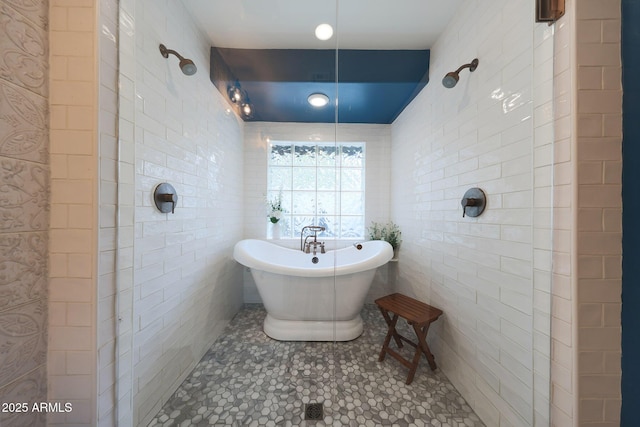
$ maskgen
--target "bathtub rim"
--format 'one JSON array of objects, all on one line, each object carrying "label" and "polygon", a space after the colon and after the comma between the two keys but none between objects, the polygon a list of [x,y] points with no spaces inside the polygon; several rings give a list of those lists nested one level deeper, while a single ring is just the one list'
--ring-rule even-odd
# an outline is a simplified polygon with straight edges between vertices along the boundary
[{"label": "bathtub rim", "polygon": [[[303,254],[300,250],[284,247],[267,240],[255,239],[242,239],[234,247],[233,258],[238,262],[246,267],[271,273],[290,276],[307,277],[320,277],[337,276],[357,273],[377,268],[389,262],[393,257],[393,249],[388,242],[379,240],[372,240],[361,242],[367,246],[379,246],[379,251],[374,255],[359,262],[336,266],[334,261],[326,267],[311,264],[312,254]],[[246,246],[251,244],[255,244],[264,247],[268,245],[277,250],[281,251],[283,255],[290,254],[293,259],[303,256],[309,257],[308,266],[303,267],[266,262],[250,253]],[[350,244],[345,248],[330,250],[325,254],[317,254],[319,258],[330,259],[331,255],[336,255],[344,251],[358,251]]]}]

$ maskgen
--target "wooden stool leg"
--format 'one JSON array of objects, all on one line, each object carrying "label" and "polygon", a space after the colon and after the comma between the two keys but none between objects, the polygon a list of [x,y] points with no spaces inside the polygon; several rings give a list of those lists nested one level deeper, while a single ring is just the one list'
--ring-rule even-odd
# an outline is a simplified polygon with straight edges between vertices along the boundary
[{"label": "wooden stool leg", "polygon": [[380,362],[384,360],[392,336],[396,337],[395,336],[395,327],[399,316],[395,313],[392,319],[390,319],[387,313],[383,311],[384,316],[387,321],[388,325],[388,331],[384,341],[383,346],[380,353],[378,361]]},{"label": "wooden stool leg", "polygon": [[[426,357],[430,367],[433,371],[437,368],[434,357],[429,348],[426,342],[426,338],[430,324],[430,322],[421,328],[416,325],[412,325],[415,332],[418,338],[418,346],[416,354],[419,360],[420,353],[424,353],[425,357]],[[415,362],[415,356],[414,359]]]},{"label": "wooden stool leg", "polygon": [[[395,324],[394,322],[393,337],[399,349],[403,347],[403,345],[395,329],[396,322]],[[381,307],[379,307],[382,314],[388,326],[390,325],[392,320],[389,316],[389,312],[388,312]],[[398,315],[395,314],[394,315],[397,319]]]},{"label": "wooden stool leg", "polygon": [[413,359],[411,363],[409,372],[407,377],[406,384],[409,385],[413,380],[419,363],[422,352],[422,350],[418,344],[416,348]]}]

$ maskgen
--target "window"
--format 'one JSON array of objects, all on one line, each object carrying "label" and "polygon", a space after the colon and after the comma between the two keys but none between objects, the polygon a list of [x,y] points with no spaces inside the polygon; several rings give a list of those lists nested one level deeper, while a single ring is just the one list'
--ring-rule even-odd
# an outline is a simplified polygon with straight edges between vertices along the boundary
[{"label": "window", "polygon": [[326,228],[323,237],[360,239],[364,237],[365,175],[365,143],[323,143],[313,144],[298,142],[272,141],[269,152],[267,197],[273,201],[281,192],[284,211],[281,228],[281,235],[285,238],[299,237],[302,227],[308,225],[320,225]]}]

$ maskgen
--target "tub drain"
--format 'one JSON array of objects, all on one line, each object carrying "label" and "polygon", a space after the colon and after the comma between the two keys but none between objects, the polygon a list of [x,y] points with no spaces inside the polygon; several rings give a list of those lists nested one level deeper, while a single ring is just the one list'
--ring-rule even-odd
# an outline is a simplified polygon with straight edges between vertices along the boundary
[{"label": "tub drain", "polygon": [[305,420],[323,420],[323,403],[310,403],[305,405]]}]

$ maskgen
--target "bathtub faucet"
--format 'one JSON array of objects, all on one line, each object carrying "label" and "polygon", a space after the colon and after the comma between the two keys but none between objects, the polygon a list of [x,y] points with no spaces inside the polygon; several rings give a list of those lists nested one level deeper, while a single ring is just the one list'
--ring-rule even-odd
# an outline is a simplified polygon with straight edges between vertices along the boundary
[{"label": "bathtub faucet", "polygon": [[320,242],[312,241],[314,242],[309,242],[305,243],[304,253],[311,253],[312,248],[313,252],[314,257],[317,253],[317,249],[318,245],[320,248],[320,252],[324,254],[326,252],[325,250],[325,246],[324,242]]},{"label": "bathtub faucet", "polygon": [[[317,247],[320,246],[321,253],[325,253],[325,249],[324,242],[317,242],[317,236],[318,232],[325,231],[325,227],[321,226],[306,226],[302,228],[301,233],[300,242],[301,240],[301,250],[306,253],[310,253],[313,247],[313,254],[316,255]],[[305,232],[308,230],[310,234],[305,237]],[[313,238],[313,241],[307,241],[311,238]]]}]

